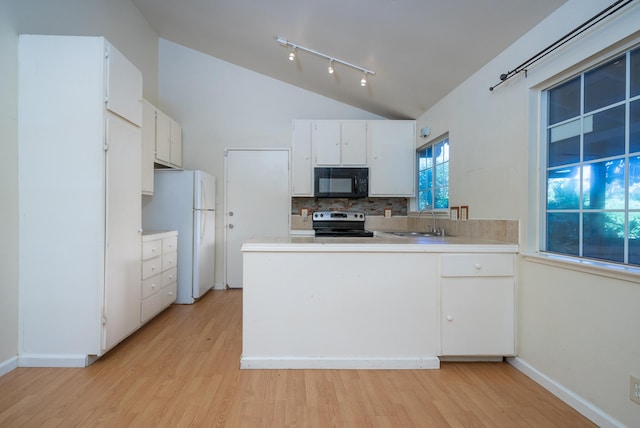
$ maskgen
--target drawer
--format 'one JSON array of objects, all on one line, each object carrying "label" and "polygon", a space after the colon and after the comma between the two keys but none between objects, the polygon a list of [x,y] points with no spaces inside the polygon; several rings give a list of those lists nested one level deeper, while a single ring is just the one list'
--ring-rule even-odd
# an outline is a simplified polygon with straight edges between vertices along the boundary
[{"label": "drawer", "polygon": [[177,267],[176,269],[175,267],[171,269],[162,273],[162,287],[166,287],[169,283],[176,282],[177,276]]},{"label": "drawer", "polygon": [[441,277],[465,277],[488,276],[514,276],[514,254],[446,254],[441,256]]},{"label": "drawer", "polygon": [[162,288],[161,295],[162,296],[161,307],[164,308],[172,304],[176,300],[177,292],[177,283],[173,282],[167,286]]},{"label": "drawer", "polygon": [[162,271],[161,266],[162,261],[161,257],[157,257],[149,260],[144,260],[142,263],[142,279],[145,279],[151,276],[158,274]]},{"label": "drawer", "polygon": [[177,236],[168,236],[170,237],[165,237],[162,241],[162,249],[163,253],[172,252],[177,251]]},{"label": "drawer", "polygon": [[162,275],[158,274],[145,279],[142,282],[142,299],[145,299],[150,296],[158,292],[161,288]]},{"label": "drawer", "polygon": [[158,313],[162,308],[162,293],[157,293],[146,299],[141,302],[141,322],[146,322]]},{"label": "drawer", "polygon": [[143,241],[142,244],[142,259],[145,260],[158,256],[162,253],[162,248],[163,240],[157,239],[159,240]]},{"label": "drawer", "polygon": [[165,252],[162,256],[162,270],[165,271],[177,265],[177,253],[175,250],[174,252],[166,253]]}]

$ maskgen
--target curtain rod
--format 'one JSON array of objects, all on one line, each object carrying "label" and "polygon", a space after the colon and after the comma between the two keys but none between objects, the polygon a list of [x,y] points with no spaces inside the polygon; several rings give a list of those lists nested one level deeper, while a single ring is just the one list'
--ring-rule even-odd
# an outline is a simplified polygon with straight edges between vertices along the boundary
[{"label": "curtain rod", "polygon": [[519,73],[524,71],[527,76],[527,67],[535,63],[570,41],[590,28],[634,1],[635,0],[617,0],[617,1],[599,13],[539,52],[512,70],[500,75],[500,82],[495,85],[490,87],[489,90],[492,91],[507,80]]}]

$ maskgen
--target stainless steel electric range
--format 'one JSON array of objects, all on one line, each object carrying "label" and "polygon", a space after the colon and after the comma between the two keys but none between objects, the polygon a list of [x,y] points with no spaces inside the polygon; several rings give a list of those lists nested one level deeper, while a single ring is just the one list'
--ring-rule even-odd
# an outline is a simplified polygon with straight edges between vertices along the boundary
[{"label": "stainless steel electric range", "polygon": [[365,214],[361,212],[345,211],[319,211],[313,213],[312,224],[316,237],[371,237],[375,234],[371,231],[365,230]]}]

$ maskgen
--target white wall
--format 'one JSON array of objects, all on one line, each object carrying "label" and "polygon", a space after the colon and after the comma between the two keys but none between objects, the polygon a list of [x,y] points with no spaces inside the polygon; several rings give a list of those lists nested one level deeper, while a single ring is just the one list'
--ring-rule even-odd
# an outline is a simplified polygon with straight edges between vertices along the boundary
[{"label": "white wall", "polygon": [[129,0],[0,0],[0,105],[0,139],[2,146],[2,155],[0,159],[0,234],[0,330],[0,375],[14,367],[18,349],[18,199],[17,143],[17,35],[27,33],[40,34],[95,35],[105,36],[143,72],[145,97],[151,100],[157,99],[158,71],[158,36]]},{"label": "white wall", "polygon": [[[223,202],[224,150],[228,148],[276,148],[289,147],[291,138],[291,123],[293,119],[381,119],[381,117],[234,65],[160,38],[160,79],[159,107],[183,125],[183,168],[188,169],[199,169],[217,176],[217,236],[221,238],[224,234]],[[223,240],[218,238],[216,249],[216,286],[220,287],[224,282]]]},{"label": "white wall", "polygon": [[[449,131],[451,146],[450,151],[451,205],[469,205],[471,218],[518,219],[521,225],[520,240],[522,250],[532,252],[537,249],[538,178],[537,174],[539,89],[580,70],[577,63],[583,67],[604,50],[615,51],[620,40],[640,42],[640,5],[627,6],[626,13],[595,29],[528,69],[528,78],[523,73],[490,92],[489,87],[497,83],[500,74],[512,69],[611,4],[611,0],[569,0],[565,5],[418,118],[418,128],[429,126],[434,137]],[[518,287],[518,362],[560,387],[577,394],[579,401],[602,426],[617,422],[630,426],[640,427],[640,406],[629,400],[629,375],[640,376],[640,275],[635,283],[529,262],[520,256]],[[597,416],[601,410],[606,416]]]}]

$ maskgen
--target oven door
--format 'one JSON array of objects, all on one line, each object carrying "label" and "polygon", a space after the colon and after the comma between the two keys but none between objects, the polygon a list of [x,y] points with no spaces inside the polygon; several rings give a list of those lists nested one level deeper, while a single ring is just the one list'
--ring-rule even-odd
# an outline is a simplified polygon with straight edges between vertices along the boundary
[{"label": "oven door", "polygon": [[314,168],[314,184],[315,191],[314,196],[320,198],[359,198],[368,196],[368,168]]}]

